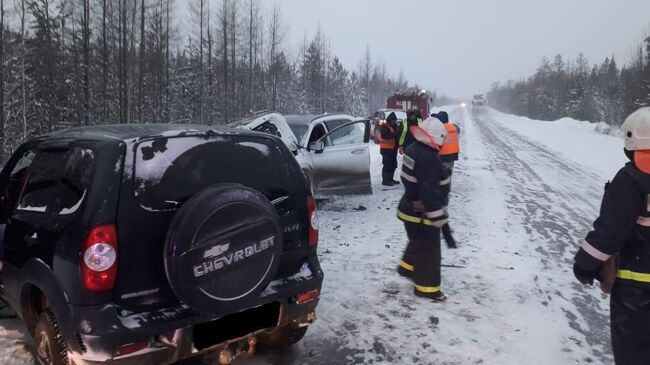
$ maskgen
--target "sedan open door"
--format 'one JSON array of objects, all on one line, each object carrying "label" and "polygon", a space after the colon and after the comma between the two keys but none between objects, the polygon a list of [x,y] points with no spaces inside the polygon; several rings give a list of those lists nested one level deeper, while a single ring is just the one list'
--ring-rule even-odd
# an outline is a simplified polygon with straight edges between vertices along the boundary
[{"label": "sedan open door", "polygon": [[340,124],[332,128],[328,125],[329,132],[317,141],[310,144],[308,148],[313,162],[313,185],[319,196],[325,196],[345,194],[366,194],[371,193],[369,139],[370,125],[369,120],[365,119]]}]

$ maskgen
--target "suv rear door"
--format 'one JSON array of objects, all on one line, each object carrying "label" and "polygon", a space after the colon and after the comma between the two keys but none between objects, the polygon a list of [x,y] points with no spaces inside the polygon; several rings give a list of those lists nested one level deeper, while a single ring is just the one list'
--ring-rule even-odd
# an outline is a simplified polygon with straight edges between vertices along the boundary
[{"label": "suv rear door", "polygon": [[294,158],[279,139],[261,134],[235,133],[220,134],[211,132],[206,134],[195,135],[155,137],[137,141],[127,149],[120,198],[117,223],[120,245],[118,273],[114,301],[129,312],[147,311],[179,305],[178,301],[169,284],[165,271],[163,251],[170,223],[179,207],[192,196],[203,189],[218,184],[242,184],[263,193],[275,205],[284,234],[282,261],[277,276],[290,275],[296,272],[309,253],[306,198],[307,194],[306,183]]},{"label": "suv rear door", "polygon": [[68,142],[48,141],[39,146],[17,151],[15,157],[9,162],[3,175],[2,197],[2,223],[6,225],[3,249],[3,259],[7,265],[3,275],[6,282],[11,282],[12,268],[19,268],[30,260],[38,260],[53,269],[55,251],[62,248],[57,246],[62,239],[61,234],[67,227],[76,222],[76,215],[87,196],[87,190],[90,186],[94,169],[94,152],[90,147],[74,146]]},{"label": "suv rear door", "polygon": [[328,129],[327,133],[309,147],[313,162],[314,188],[320,195],[343,194],[362,194],[371,192],[370,169],[370,156],[368,143],[369,137],[369,120],[358,120],[354,121],[344,120],[331,120],[323,122]]}]

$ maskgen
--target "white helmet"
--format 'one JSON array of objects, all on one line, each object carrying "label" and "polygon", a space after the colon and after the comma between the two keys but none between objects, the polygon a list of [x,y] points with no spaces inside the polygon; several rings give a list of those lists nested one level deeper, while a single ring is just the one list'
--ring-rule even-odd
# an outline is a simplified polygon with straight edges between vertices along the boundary
[{"label": "white helmet", "polygon": [[630,151],[643,150],[650,150],[650,107],[645,107],[640,109],[639,109],[630,115],[625,121],[622,127],[625,138],[625,149]]},{"label": "white helmet", "polygon": [[443,123],[438,119],[434,117],[430,117],[423,121],[422,124],[419,126],[433,138],[433,142],[437,145],[442,146],[447,135],[447,131]]}]

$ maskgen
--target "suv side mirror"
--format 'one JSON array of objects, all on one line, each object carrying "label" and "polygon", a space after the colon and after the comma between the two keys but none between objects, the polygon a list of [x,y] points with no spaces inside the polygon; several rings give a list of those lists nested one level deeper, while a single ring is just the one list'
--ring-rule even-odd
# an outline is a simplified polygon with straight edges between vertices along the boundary
[{"label": "suv side mirror", "polygon": [[325,147],[323,141],[318,141],[314,142],[309,145],[309,149],[310,151],[314,151],[316,153],[322,153]]}]

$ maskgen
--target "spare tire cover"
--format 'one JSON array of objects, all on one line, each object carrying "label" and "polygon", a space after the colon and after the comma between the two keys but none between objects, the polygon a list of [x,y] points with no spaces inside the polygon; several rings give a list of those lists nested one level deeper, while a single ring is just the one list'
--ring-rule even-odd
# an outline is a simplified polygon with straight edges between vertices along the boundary
[{"label": "spare tire cover", "polygon": [[218,185],[206,189],[196,194],[181,207],[172,220],[167,237],[165,249],[165,267],[170,284],[177,295],[184,303],[203,313],[223,313],[238,310],[252,304],[276,273],[282,250],[282,237],[275,209],[266,197],[257,191],[240,185]]}]

